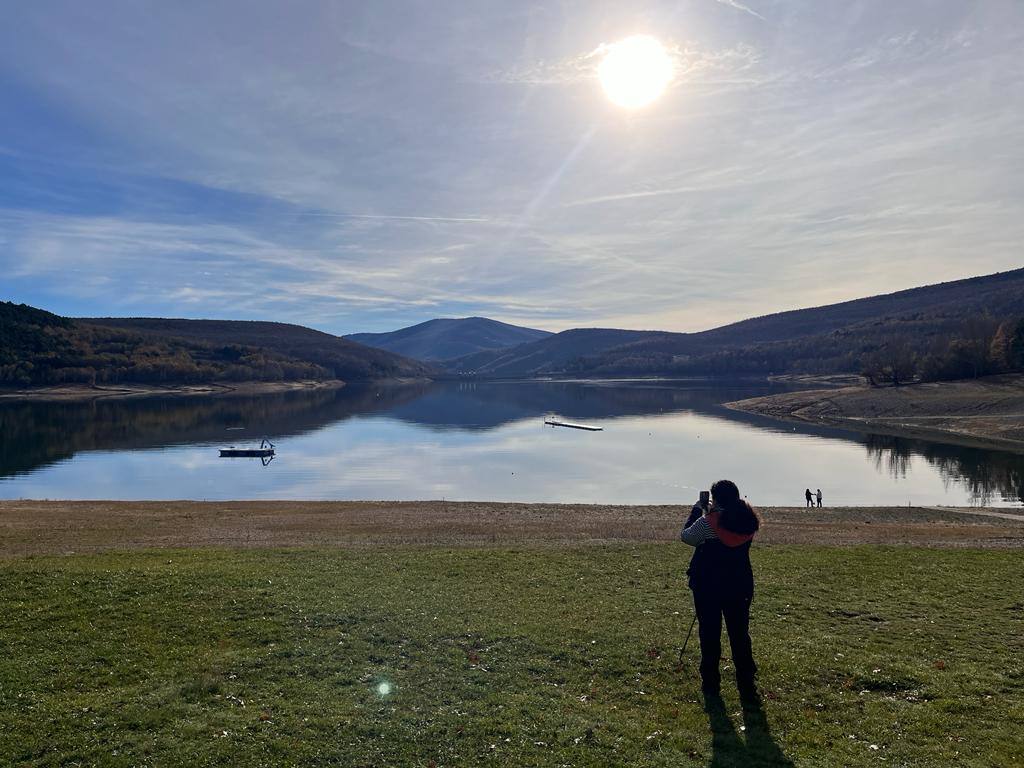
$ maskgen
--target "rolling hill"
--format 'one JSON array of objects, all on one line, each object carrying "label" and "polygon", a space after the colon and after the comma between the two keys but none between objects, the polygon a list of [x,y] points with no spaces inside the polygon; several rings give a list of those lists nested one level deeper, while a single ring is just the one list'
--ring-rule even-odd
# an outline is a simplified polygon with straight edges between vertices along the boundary
[{"label": "rolling hill", "polygon": [[432,361],[444,360],[480,352],[506,348],[539,340],[551,336],[551,332],[512,325],[481,317],[472,317],[459,319],[436,319],[387,333],[361,333],[344,336],[349,340],[419,360]]},{"label": "rolling hill", "polygon": [[346,339],[299,325],[264,321],[197,320],[152,318],[79,318],[77,322],[125,331],[148,337],[168,337],[212,345],[237,344],[255,347],[308,362],[326,369],[332,378],[351,381],[391,378],[416,378],[429,376],[435,370],[429,365]]},{"label": "rolling hill", "polygon": [[552,335],[542,340],[506,349],[485,351],[442,362],[448,371],[501,377],[508,376],[512,377],[567,370],[575,360],[585,356],[599,354],[650,338],[664,336],[662,332],[607,329],[573,329]]},{"label": "rolling hill", "polygon": [[[359,381],[393,378],[417,379],[435,376],[442,368],[452,375],[497,378],[544,376],[724,376],[799,373],[866,373],[894,383],[914,377],[939,380],[1024,369],[1024,268],[824,306],[762,316],[697,333],[576,328],[556,334],[511,326],[482,318],[432,321],[391,333],[339,337],[300,326],[274,322],[191,320],[148,318],[64,318],[24,305],[0,302],[0,385],[30,386],[71,382],[145,382],[178,383],[213,381],[324,379]],[[367,337],[433,361],[454,350],[472,352],[436,363],[411,359],[352,340]],[[533,340],[507,347],[523,337]]]},{"label": "rolling hill", "polygon": [[388,378],[423,378],[435,372],[430,366],[299,326],[271,323],[145,319],[69,319],[26,305],[0,301],[0,386],[27,387],[58,384],[133,383],[177,384],[220,381],[369,380]]},{"label": "rolling hill", "polygon": [[697,333],[675,333],[655,331],[615,331],[603,329],[575,329],[511,349],[481,353],[443,362],[448,371],[479,376],[506,378],[552,374],[591,376],[618,375],[667,375],[859,372],[867,358],[897,341],[924,352],[958,337],[982,332],[966,326],[983,326],[990,339],[999,321],[1024,316],[1024,268],[987,276],[960,280],[809,309],[795,310],[754,318]]}]

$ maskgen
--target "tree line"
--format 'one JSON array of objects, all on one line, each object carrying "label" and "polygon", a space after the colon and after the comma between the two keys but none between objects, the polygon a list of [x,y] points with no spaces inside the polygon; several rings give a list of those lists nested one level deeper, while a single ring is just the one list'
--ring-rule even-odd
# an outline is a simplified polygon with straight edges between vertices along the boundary
[{"label": "tree line", "polygon": [[[861,373],[874,385],[900,385],[913,381],[942,381],[1024,370],[1024,316],[1008,313],[1003,316],[960,306],[955,314],[924,311],[863,321],[823,333],[760,343],[744,343],[742,332],[729,342],[679,334],[655,334],[571,360],[561,372],[587,376],[632,375],[737,377],[779,374]],[[147,321],[159,327],[135,329],[67,319],[24,305],[0,302],[0,386],[30,387],[39,385],[146,383],[172,384],[226,381],[318,380],[421,373],[419,364],[303,329],[305,336],[284,325],[266,346],[235,343],[230,338],[240,332],[234,325],[211,323],[205,338],[164,335],[161,323],[171,328],[175,321]],[[242,341],[265,337],[263,324]]]},{"label": "tree line", "polygon": [[161,383],[166,384],[236,381],[322,380],[332,378],[332,372],[317,364],[256,347],[234,344],[217,344],[173,338],[159,338],[73,321],[24,305],[0,302],[0,385],[20,387],[69,384]]},{"label": "tree line", "polygon": [[861,372],[872,385],[887,384],[897,386],[914,381],[938,381],[967,379],[1003,373],[1024,371],[1024,318],[997,319],[987,315],[977,315],[966,319],[955,332],[942,338],[935,338],[924,344],[914,344],[911,340],[897,336],[888,339],[864,359]]},{"label": "tree line", "polygon": [[918,380],[927,381],[954,380],[1024,370],[1024,317],[996,317],[982,313],[948,317],[918,313],[895,318],[873,319],[826,333],[791,339],[753,344],[732,343],[718,347],[708,343],[670,338],[649,340],[575,358],[566,367],[565,373],[590,376],[617,375],[706,376],[726,377],[783,374],[824,374],[847,373],[864,375],[873,385],[899,385]]}]

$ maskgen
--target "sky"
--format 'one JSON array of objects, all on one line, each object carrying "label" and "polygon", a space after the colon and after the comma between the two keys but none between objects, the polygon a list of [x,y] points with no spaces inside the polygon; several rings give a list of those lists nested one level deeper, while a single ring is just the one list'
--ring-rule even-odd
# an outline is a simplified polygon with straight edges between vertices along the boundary
[{"label": "sky", "polygon": [[[538,328],[607,327],[693,331],[749,317],[1021,267],[1024,233],[1024,4],[1016,0],[707,0],[638,1],[304,2],[62,2],[5,3],[0,28],[0,297],[71,316],[148,316],[279,320],[339,333],[391,330],[436,317],[479,315]],[[656,36],[673,57],[675,78],[662,97],[644,109],[624,110],[606,98],[595,73],[609,45],[636,33]]]}]

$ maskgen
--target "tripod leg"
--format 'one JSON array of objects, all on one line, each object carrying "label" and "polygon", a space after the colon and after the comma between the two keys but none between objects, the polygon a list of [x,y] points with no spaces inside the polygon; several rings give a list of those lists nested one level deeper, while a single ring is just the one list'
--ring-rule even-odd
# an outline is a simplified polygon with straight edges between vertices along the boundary
[{"label": "tripod leg", "polygon": [[697,619],[696,613],[695,613],[683,645],[680,652],[679,657],[679,663],[681,664],[689,640],[692,633],[692,631]]}]

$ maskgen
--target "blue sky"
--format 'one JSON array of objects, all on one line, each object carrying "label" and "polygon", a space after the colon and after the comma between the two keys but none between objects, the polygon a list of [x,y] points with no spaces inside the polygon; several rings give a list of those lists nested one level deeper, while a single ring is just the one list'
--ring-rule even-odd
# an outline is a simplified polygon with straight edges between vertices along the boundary
[{"label": "blue sky", "polygon": [[[0,297],[68,314],[283,319],[338,333],[389,330],[435,317],[477,315],[553,330],[584,326],[697,330],[750,316],[1019,267],[1024,236],[1024,5],[1016,0],[678,0],[671,2],[185,2],[7,3],[0,41]],[[663,98],[643,110],[626,111],[607,101],[594,74],[603,46],[638,32],[656,35],[674,56],[677,77]]]}]

